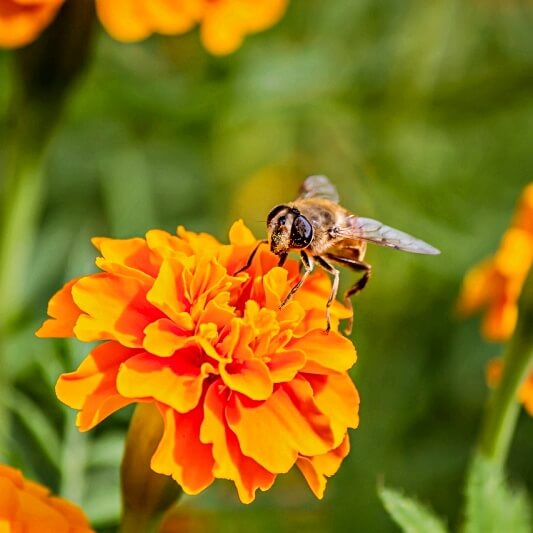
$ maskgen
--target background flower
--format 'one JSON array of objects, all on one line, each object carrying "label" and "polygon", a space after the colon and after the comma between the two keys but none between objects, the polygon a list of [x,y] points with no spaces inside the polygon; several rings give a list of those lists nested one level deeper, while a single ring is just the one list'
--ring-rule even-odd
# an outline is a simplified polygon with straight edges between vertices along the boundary
[{"label": "background flower", "polygon": [[268,490],[278,475],[298,466],[317,497],[323,496],[327,476],[334,474],[349,451],[347,429],[358,426],[358,394],[346,371],[354,364],[356,355],[352,343],[337,332],[339,320],[350,313],[336,301],[332,308],[332,332],[325,334],[325,307],[331,284],[325,273],[315,273],[289,304],[279,311],[280,303],[298,278],[298,262],[289,261],[286,268],[275,267],[278,259],[263,246],[248,272],[233,275],[245,262],[257,241],[240,221],[230,229],[230,245],[222,245],[209,235],[192,233],[180,228],[177,236],[153,229],[142,239],[117,240],[102,238],[92,240],[103,256],[95,262],[104,272],[72,280],[50,300],[48,319],[38,332],[39,336],[74,336],[83,341],[105,341],[94,349],[75,372],[61,376],[55,389],[62,402],[81,411],[76,421],[81,430],[89,430],[118,408],[139,401],[155,402],[164,420],[164,434],[151,462],[154,471],[173,476],[188,494],[196,494],[211,484],[216,477],[233,480],[243,503],[253,501],[257,489]]},{"label": "background flower", "polygon": [[[283,15],[289,0],[95,0],[98,15],[103,26],[117,40],[127,42],[138,41],[146,38],[155,33],[170,35],[183,34],[199,24],[202,42],[211,53],[223,55],[233,52],[240,47],[246,35],[264,30],[274,25]],[[0,46],[9,47],[17,47],[31,43],[53,18],[64,0],[0,0]]]},{"label": "background flower", "polygon": [[0,0],[0,47],[6,47],[8,48],[22,46],[34,40],[39,34],[50,22],[54,17],[64,0]]},{"label": "background flower", "polygon": [[82,511],[75,505],[61,498],[52,496],[47,488],[24,478],[20,471],[5,465],[0,465],[0,531],[13,532],[39,533],[43,532],[66,533],[88,533],[92,531]]},{"label": "background flower", "polygon": [[483,333],[486,338],[493,341],[502,341],[508,339],[512,334],[516,325],[518,313],[518,300],[524,281],[533,261],[533,184],[529,184],[525,189],[513,221],[509,229],[505,232],[498,250],[494,256],[486,260],[468,272],[464,280],[459,299],[458,306],[461,313],[467,315],[479,310],[486,310],[482,328]]},{"label": "background flower", "polygon": [[[505,341],[511,337],[516,327],[518,316],[518,301],[524,282],[533,262],[533,183],[527,186],[524,190],[511,225],[504,235],[496,254],[468,272],[464,280],[458,304],[460,311],[464,314],[469,314],[482,309],[486,310],[482,328],[483,335],[490,341]],[[533,373],[522,386],[519,397],[529,413],[533,415]],[[487,367],[487,377],[489,385],[496,386],[500,379],[503,367],[501,360],[492,360]]]}]

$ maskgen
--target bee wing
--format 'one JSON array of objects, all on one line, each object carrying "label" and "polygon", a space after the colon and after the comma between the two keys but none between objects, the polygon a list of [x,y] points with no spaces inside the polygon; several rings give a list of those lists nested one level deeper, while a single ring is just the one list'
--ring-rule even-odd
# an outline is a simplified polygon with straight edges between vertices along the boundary
[{"label": "bee wing", "polygon": [[330,200],[336,203],[339,203],[339,196],[336,188],[329,180],[326,176],[320,175],[314,175],[306,178],[300,188],[300,194],[298,199],[313,198],[322,198]]},{"label": "bee wing", "polygon": [[339,234],[347,238],[356,238],[371,242],[379,245],[413,253],[432,255],[440,254],[440,251],[427,243],[401,231],[388,226],[376,220],[369,218],[350,216],[350,226],[346,228],[342,228],[338,230]]}]

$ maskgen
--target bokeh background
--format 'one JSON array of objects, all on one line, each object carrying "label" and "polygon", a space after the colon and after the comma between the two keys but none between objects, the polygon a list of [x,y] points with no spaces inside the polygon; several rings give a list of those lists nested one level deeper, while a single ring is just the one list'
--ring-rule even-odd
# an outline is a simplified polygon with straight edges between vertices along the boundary
[{"label": "bokeh background", "polygon": [[[460,520],[464,472],[475,442],[486,395],[484,368],[489,359],[500,354],[501,346],[481,340],[478,319],[460,320],[453,309],[464,271],[496,248],[522,189],[533,177],[533,10],[530,3],[508,0],[335,0],[291,0],[287,14],[275,28],[248,38],[242,48],[226,58],[212,57],[202,48],[196,32],[174,37],[153,37],[139,44],[119,44],[97,28],[89,60],[59,116],[50,102],[49,121],[57,123],[45,152],[35,159],[29,142],[23,160],[37,160],[44,179],[32,209],[37,225],[36,235],[29,235],[20,221],[20,247],[30,247],[30,262],[17,273],[22,280],[17,303],[3,295],[2,309],[21,304],[4,328],[1,365],[4,421],[0,434],[2,459],[82,505],[99,531],[113,531],[119,515],[118,467],[130,412],[123,409],[87,435],[76,432],[73,413],[58,403],[52,389],[59,373],[73,369],[89,348],[74,342],[39,340],[32,334],[45,317],[47,299],[66,279],[95,270],[91,235],[140,236],[152,226],[174,231],[178,224],[225,239],[232,220],[242,218],[262,237],[266,215],[274,204],[293,199],[305,175],[324,173],[338,186],[345,207],[414,234],[443,250],[440,257],[422,257],[374,247],[367,253],[375,274],[365,291],[356,298],[353,339],[360,355],[352,374],[362,396],[360,428],[351,432],[352,451],[337,475],[330,480],[324,501],[316,502],[297,470],[277,479],[274,488],[247,507],[240,504],[230,483],[218,481],[200,496],[183,498],[173,524],[182,531],[259,532],[306,530],[312,532],[396,532],[375,494],[379,482],[398,487],[428,503],[453,526]],[[0,52],[0,179],[8,173],[10,148],[16,135],[13,124],[32,120],[30,112],[21,118],[17,102],[16,54]],[[510,457],[510,479],[533,489],[533,421],[522,413]],[[353,274],[344,271],[342,284],[352,281]],[[4,186],[4,208],[11,203]]]}]

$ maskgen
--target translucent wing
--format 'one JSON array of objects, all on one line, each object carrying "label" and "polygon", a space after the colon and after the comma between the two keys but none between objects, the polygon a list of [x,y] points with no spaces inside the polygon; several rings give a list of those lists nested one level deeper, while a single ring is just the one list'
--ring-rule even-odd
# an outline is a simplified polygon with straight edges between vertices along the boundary
[{"label": "translucent wing", "polygon": [[298,199],[311,198],[323,198],[338,203],[339,201],[339,196],[336,188],[329,180],[326,176],[318,175],[314,175],[306,178],[300,188],[300,194]]},{"label": "translucent wing", "polygon": [[350,227],[338,229],[338,233],[347,238],[357,238],[374,243],[379,245],[413,253],[433,255],[439,254],[440,251],[427,243],[399,230],[393,228],[373,219],[353,216],[349,218],[350,223]]}]

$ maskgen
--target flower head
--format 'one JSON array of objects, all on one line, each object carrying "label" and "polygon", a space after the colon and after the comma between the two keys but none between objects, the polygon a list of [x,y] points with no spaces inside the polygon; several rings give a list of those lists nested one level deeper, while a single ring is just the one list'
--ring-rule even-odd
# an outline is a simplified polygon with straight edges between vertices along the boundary
[{"label": "flower head", "polygon": [[323,496],[327,476],[333,475],[350,449],[346,429],[358,426],[358,394],[347,373],[357,357],[352,343],[337,332],[339,320],[350,313],[336,301],[332,307],[332,331],[326,336],[324,312],[331,285],[326,274],[316,273],[281,311],[278,306],[298,278],[298,263],[289,261],[284,269],[276,266],[278,259],[263,246],[248,271],[235,276],[258,241],[240,221],[230,229],[230,244],[225,246],[209,235],[188,232],[179,227],[177,236],[158,230],[149,231],[144,239],[117,240],[102,238],[92,240],[102,255],[95,261],[103,272],[71,280],[49,301],[49,316],[37,334],[44,337],[76,337],[83,341],[102,341],[73,373],[61,375],[55,389],[60,400],[79,411],[77,423],[81,430],[89,430],[120,407],[136,402],[154,402],[164,420],[164,433],[150,465],[156,472],[173,476],[188,494],[197,494],[218,478],[233,480],[242,502],[252,502],[257,489],[268,490],[277,476],[298,465],[316,496]]},{"label": "flower head", "polygon": [[[524,191],[510,228],[506,231],[496,254],[471,270],[465,277],[459,301],[459,309],[466,315],[482,308],[487,309],[483,324],[483,335],[491,341],[505,341],[513,335],[518,319],[518,302],[524,283],[533,263],[533,183],[527,186]],[[519,399],[533,416],[533,372],[522,385],[519,394]],[[502,360],[492,360],[487,367],[487,379],[490,386],[496,386],[500,379],[503,367]]]},{"label": "flower head", "polygon": [[[96,6],[99,19],[110,35],[120,41],[129,42],[142,40],[155,33],[170,35],[182,34],[199,25],[201,39],[207,50],[214,54],[223,55],[233,52],[240,47],[246,35],[264,30],[274,25],[283,16],[289,0],[96,0]],[[0,47],[18,47],[32,42],[54,17],[64,0],[0,0]]]},{"label": "flower head", "polygon": [[197,24],[201,26],[201,38],[204,45],[212,54],[229,54],[241,46],[244,37],[248,34],[264,30],[273,25],[282,17],[287,5],[287,0],[181,0],[173,2],[165,2],[149,0],[96,0],[100,20],[112,36],[121,41],[136,41],[146,38],[153,33],[176,34],[187,32]]},{"label": "flower head", "polygon": [[20,471],[5,465],[0,465],[0,531],[23,531],[29,533],[37,533],[45,531],[51,531],[59,533],[88,533],[92,531],[82,511],[75,505],[63,499],[51,496],[47,488],[24,478]]},{"label": "flower head", "polygon": [[473,269],[466,275],[459,300],[459,309],[464,314],[469,314],[480,309],[486,309],[486,314],[483,323],[483,334],[488,340],[499,341],[508,339],[512,334],[516,325],[518,313],[518,300],[525,279],[533,261],[533,184],[530,184],[524,191],[512,225],[503,236],[499,249],[494,256],[484,261]]},{"label": "flower head", "polygon": [[8,48],[21,46],[27,44],[35,39],[40,33],[51,21],[62,4],[64,0],[0,0],[0,47],[4,47]]}]

